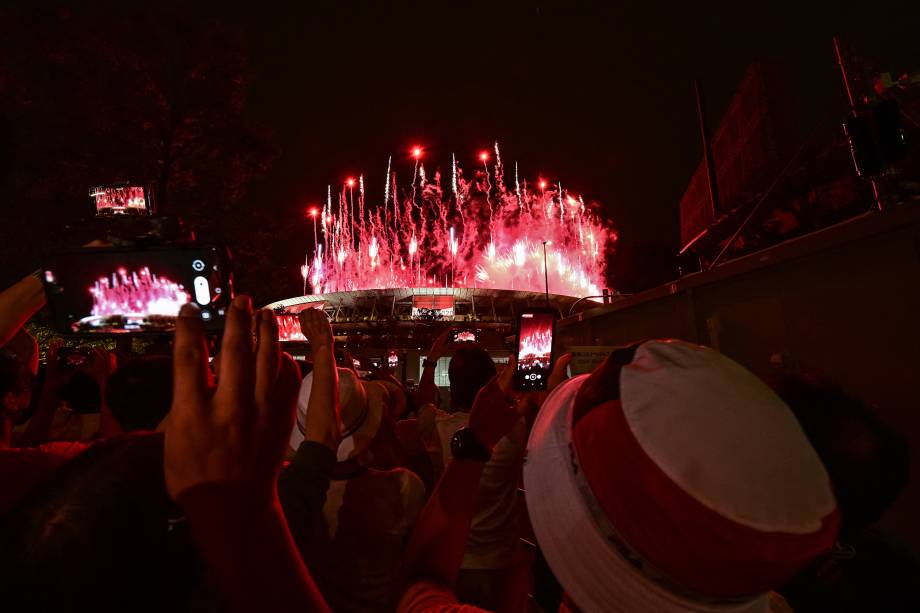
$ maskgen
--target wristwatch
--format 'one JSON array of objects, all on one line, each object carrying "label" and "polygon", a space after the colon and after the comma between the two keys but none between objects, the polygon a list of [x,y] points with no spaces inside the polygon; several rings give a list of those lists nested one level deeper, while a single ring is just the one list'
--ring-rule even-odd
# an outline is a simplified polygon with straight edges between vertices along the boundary
[{"label": "wristwatch", "polygon": [[428,367],[432,368],[436,368],[437,366],[437,361],[433,361],[426,358],[427,359],[424,359],[422,363],[423,367],[428,368]]},{"label": "wristwatch", "polygon": [[450,447],[452,457],[458,459],[470,459],[484,462],[488,462],[491,457],[492,452],[482,443],[477,439],[473,431],[469,427],[464,427],[457,430],[452,437]]}]

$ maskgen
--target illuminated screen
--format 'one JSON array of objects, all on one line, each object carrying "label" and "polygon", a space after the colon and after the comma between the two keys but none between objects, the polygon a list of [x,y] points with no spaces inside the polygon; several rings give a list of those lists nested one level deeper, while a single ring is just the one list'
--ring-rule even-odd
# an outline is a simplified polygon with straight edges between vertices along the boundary
[{"label": "illuminated screen", "polygon": [[479,342],[479,336],[478,331],[470,330],[459,330],[452,333],[452,338],[453,342],[459,343],[466,342]]},{"label": "illuminated screen", "polygon": [[519,380],[524,382],[529,386],[537,388],[543,388],[551,366],[554,317],[552,313],[525,313],[521,315],[518,343],[517,364],[516,369]]},{"label": "illuminated screen", "polygon": [[451,295],[417,295],[413,297],[412,314],[413,319],[432,320],[452,319],[454,315],[454,297]]},{"label": "illuminated screen", "polygon": [[279,341],[298,341],[302,342],[306,341],[306,337],[302,333],[297,315],[289,314],[276,314],[275,316],[279,331]]},{"label": "illuminated screen", "polygon": [[46,291],[59,331],[78,333],[118,333],[171,331],[182,304],[192,301],[199,305],[206,327],[222,327],[222,322],[231,297],[229,287],[224,278],[219,249],[210,247],[169,250],[147,250],[133,251],[90,249],[53,256],[43,269]]},{"label": "illuminated screen", "polygon": [[144,215],[148,213],[148,203],[144,188],[140,186],[125,186],[121,187],[98,187],[90,190],[90,195],[94,200],[98,215],[114,215],[129,214]]}]

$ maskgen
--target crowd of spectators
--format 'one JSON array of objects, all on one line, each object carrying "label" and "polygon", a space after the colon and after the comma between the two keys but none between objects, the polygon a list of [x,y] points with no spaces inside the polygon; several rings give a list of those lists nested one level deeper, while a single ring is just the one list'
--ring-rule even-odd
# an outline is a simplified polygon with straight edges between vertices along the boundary
[{"label": "crowd of spectators", "polygon": [[[514,363],[500,365],[477,343],[449,343],[447,331],[431,346],[415,393],[385,371],[366,377],[336,364],[333,331],[322,309],[305,309],[299,318],[312,358],[299,364],[281,350],[275,316],[237,295],[229,311],[218,354],[211,361],[201,313],[189,303],[178,314],[171,355],[121,356],[95,347],[76,353],[55,342],[40,366],[38,346],[23,326],[44,304],[41,282],[30,277],[0,293],[0,582],[4,611],[392,611],[442,613],[553,611],[689,612],[818,611],[920,611],[918,558],[908,547],[873,527],[907,483],[908,450],[904,441],[861,402],[817,376],[786,373],[767,383],[715,350],[675,340],[647,340],[616,349],[590,373],[567,378],[568,354],[556,358],[547,392],[517,393],[512,386]],[[444,403],[435,382],[435,366],[449,355],[449,387]]]}]

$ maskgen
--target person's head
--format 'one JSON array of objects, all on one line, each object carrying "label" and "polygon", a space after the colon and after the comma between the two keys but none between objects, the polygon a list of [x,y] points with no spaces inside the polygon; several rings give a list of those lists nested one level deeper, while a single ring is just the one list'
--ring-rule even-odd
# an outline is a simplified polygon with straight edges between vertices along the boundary
[{"label": "person's head", "polygon": [[0,350],[0,420],[9,421],[13,423],[18,422],[20,417],[30,406],[32,399],[32,384],[34,378],[27,366],[13,354],[5,350]]},{"label": "person's head", "polygon": [[496,367],[489,353],[479,345],[472,343],[464,343],[456,348],[450,360],[448,370],[448,376],[450,384],[451,404],[451,411],[469,411],[477,394],[496,374]]},{"label": "person's head", "polygon": [[834,487],[842,517],[841,531],[846,535],[856,533],[878,520],[907,484],[910,460],[908,446],[904,439],[876,417],[861,401],[820,377],[812,374],[785,373],[771,378],[770,385],[792,410],[827,469]]},{"label": "person's head", "polygon": [[528,443],[524,471],[525,501],[537,541],[552,571],[576,606],[583,610],[689,612],[766,611],[766,592],[782,585],[806,565],[833,546],[840,520],[828,475],[790,410],[760,379],[717,351],[678,341],[647,341],[616,350],[594,372],[565,381],[547,397],[536,419]]},{"label": "person's head", "polygon": [[102,395],[99,384],[92,376],[82,370],[73,371],[60,390],[60,397],[70,409],[79,414],[86,414],[99,413],[101,407]]},{"label": "person's head", "polygon": [[124,363],[107,379],[105,391],[106,402],[113,416],[125,432],[145,430],[154,430],[167,414],[171,405],[173,381],[173,365],[172,358],[167,356],[147,356]]},{"label": "person's head", "polygon": [[[368,450],[377,435],[383,421],[389,413],[389,392],[383,384],[377,381],[362,381],[353,369],[337,367],[339,414],[342,431],[342,439],[338,448],[337,459],[343,461],[360,456]],[[299,393],[294,425],[289,441],[289,450],[295,452],[304,440],[310,407],[315,371],[311,371],[302,380]]]},{"label": "person's head", "polygon": [[163,472],[163,435],[151,434],[124,436],[97,443],[59,469],[45,485],[15,506],[0,522],[0,579],[5,607],[19,611],[101,611],[170,610],[179,606],[196,590],[202,569],[178,507],[172,503],[166,491]]}]

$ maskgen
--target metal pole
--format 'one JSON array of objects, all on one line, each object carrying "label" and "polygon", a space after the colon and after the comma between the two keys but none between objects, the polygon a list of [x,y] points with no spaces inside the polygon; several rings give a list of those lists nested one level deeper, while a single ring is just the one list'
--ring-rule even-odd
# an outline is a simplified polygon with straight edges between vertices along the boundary
[{"label": "metal pole", "polygon": [[[840,70],[848,101],[851,110],[851,114],[854,118],[858,116],[857,102],[852,90],[848,75],[841,45],[838,37],[834,35],[833,42],[836,56]],[[877,211],[882,211],[884,207],[881,196],[878,183],[875,178],[869,178],[869,182],[871,186]]]},{"label": "metal pole", "polygon": [[717,219],[721,211],[718,189],[718,184],[711,144],[709,137],[701,83],[699,80],[694,80],[694,86],[702,144],[703,144],[704,160],[707,173],[712,217],[713,221]]},{"label": "metal pole", "polygon": [[550,301],[548,287],[548,273],[547,258],[546,249],[547,241],[545,240],[541,242],[543,246],[544,264],[545,292],[547,305],[550,306]]}]

